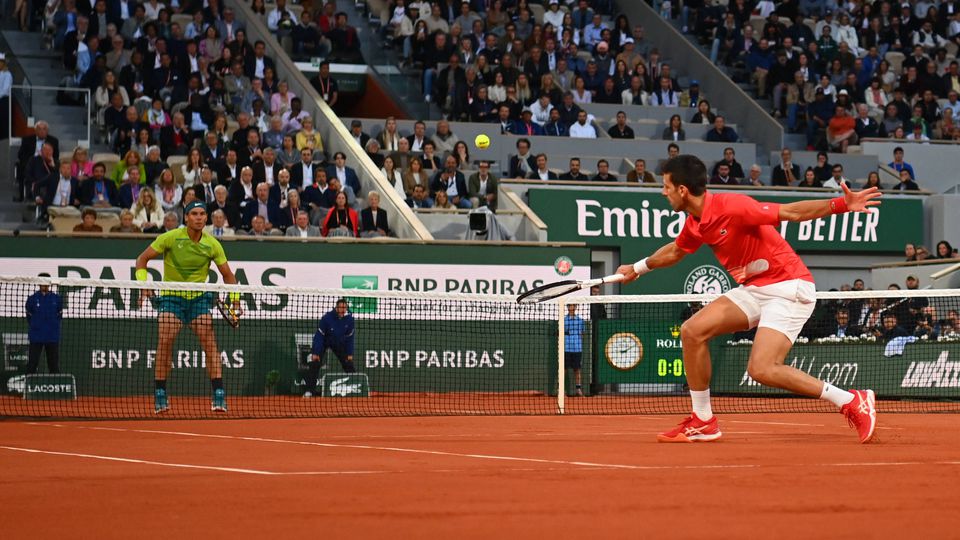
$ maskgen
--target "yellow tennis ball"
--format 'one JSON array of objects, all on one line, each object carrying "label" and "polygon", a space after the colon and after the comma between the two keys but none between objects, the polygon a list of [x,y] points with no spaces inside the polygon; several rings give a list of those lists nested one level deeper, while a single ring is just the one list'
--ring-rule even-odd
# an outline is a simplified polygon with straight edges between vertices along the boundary
[{"label": "yellow tennis ball", "polygon": [[479,149],[484,149],[488,148],[490,144],[490,140],[488,136],[484,134],[479,134],[475,139],[475,146]]}]

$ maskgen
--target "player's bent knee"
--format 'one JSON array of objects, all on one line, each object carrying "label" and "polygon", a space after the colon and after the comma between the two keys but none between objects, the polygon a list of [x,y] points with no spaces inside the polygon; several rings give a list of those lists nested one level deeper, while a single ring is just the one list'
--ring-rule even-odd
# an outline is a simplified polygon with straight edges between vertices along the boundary
[{"label": "player's bent knee", "polygon": [[756,382],[763,385],[769,385],[773,379],[773,373],[776,367],[763,363],[750,362],[748,365],[747,372],[751,379]]},{"label": "player's bent knee", "polygon": [[689,321],[685,321],[681,326],[680,333],[682,343],[692,345],[701,345],[705,343],[709,340],[710,336],[706,333],[702,327]]}]

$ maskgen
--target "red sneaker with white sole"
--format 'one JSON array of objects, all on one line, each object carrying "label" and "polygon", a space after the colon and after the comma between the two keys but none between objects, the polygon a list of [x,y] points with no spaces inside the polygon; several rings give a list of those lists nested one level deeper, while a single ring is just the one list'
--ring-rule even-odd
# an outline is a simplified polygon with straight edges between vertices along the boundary
[{"label": "red sneaker with white sole", "polygon": [[849,403],[843,406],[840,411],[846,418],[850,426],[857,430],[861,443],[868,443],[873,437],[876,426],[876,418],[875,395],[874,390],[850,390],[854,395],[854,399]]},{"label": "red sneaker with white sole", "polygon": [[715,415],[708,421],[703,421],[694,413],[693,413],[672,430],[658,434],[657,439],[660,442],[707,442],[714,441],[720,438],[722,434],[719,428],[717,417]]}]

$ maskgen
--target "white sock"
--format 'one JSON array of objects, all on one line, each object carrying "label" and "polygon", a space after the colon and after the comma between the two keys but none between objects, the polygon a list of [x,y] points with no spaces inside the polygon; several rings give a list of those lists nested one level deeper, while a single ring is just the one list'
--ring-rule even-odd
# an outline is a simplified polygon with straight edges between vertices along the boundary
[{"label": "white sock", "polygon": [[854,394],[848,391],[840,389],[828,383],[824,382],[820,398],[829,401],[838,407],[842,407],[844,405],[851,402],[854,398]]},{"label": "white sock", "polygon": [[713,417],[710,400],[710,391],[708,388],[707,390],[699,391],[690,390],[692,402],[692,410],[696,415],[699,418],[704,421],[709,420]]}]

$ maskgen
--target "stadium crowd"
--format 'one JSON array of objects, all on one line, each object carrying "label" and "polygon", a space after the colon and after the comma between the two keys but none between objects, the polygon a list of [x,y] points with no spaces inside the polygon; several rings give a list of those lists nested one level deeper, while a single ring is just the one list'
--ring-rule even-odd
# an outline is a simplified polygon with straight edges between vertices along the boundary
[{"label": "stadium crowd", "polygon": [[934,2],[927,0],[900,3],[882,0],[872,2],[824,0],[762,0],[758,2],[734,0],[728,3],[713,3],[696,0],[684,2],[683,10],[661,10],[680,17],[683,30],[699,38],[714,62],[734,68],[735,77],[754,83],[758,97],[772,99],[772,114],[786,118],[788,130],[805,133],[808,148],[843,152],[864,138],[891,138],[923,142],[934,140],[960,141],[960,67],[955,57],[960,38],[960,3],[954,1]]}]

